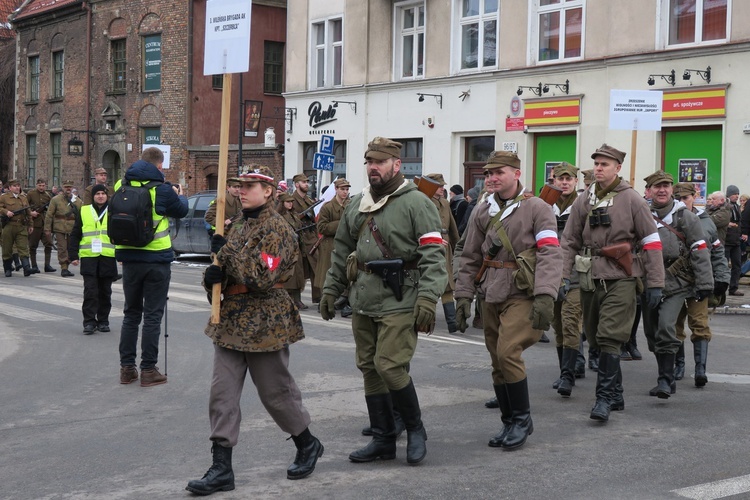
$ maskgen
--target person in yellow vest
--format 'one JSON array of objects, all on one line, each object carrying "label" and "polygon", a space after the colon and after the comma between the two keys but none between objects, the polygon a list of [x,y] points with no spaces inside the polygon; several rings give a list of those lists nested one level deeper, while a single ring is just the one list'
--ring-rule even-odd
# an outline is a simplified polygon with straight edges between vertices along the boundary
[{"label": "person in yellow vest", "polygon": [[92,187],[92,203],[81,207],[77,214],[70,240],[69,252],[72,266],[81,266],[80,273],[83,278],[84,285],[82,311],[83,315],[83,334],[90,335],[97,331],[110,332],[109,317],[111,309],[112,284],[117,275],[114,245],[110,242],[107,232],[108,189],[106,185],[98,184]]}]

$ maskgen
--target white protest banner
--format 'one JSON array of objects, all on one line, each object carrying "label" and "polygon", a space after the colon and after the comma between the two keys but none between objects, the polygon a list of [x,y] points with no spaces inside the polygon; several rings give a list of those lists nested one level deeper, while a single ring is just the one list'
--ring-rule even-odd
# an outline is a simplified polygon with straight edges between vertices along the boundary
[{"label": "white protest banner", "polygon": [[610,93],[610,103],[609,128],[623,130],[646,130],[657,131],[661,130],[663,92],[659,91],[625,90],[617,90],[613,89]]},{"label": "white protest banner", "polygon": [[249,71],[250,47],[251,0],[207,0],[206,7],[205,41],[204,52],[204,75],[210,75],[236,73],[244,73]]}]

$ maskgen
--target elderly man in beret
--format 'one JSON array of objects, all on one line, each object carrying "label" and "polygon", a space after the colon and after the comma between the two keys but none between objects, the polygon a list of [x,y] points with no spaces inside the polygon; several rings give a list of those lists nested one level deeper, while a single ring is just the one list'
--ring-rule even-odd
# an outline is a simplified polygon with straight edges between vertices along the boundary
[{"label": "elderly man in beret", "polygon": [[[457,320],[460,331],[465,331],[475,292],[484,297],[482,313],[485,341],[491,359],[493,384],[501,412],[503,430],[489,441],[489,446],[513,450],[522,446],[533,431],[526,370],[522,355],[523,351],[535,344],[549,327],[554,315],[554,300],[557,296],[561,277],[560,261],[561,255],[554,216],[547,203],[536,197],[525,198],[521,177],[521,161],[515,153],[496,151],[490,154],[485,167],[486,183],[495,186],[486,203],[477,205],[465,233],[466,238],[459,264],[459,269],[455,295],[457,300]],[[520,268],[520,264],[532,267],[532,277]]]},{"label": "elderly man in beret", "polygon": [[393,406],[398,406],[407,432],[407,463],[418,464],[425,458],[427,437],[415,386],[408,370],[417,345],[418,332],[431,331],[434,326],[436,303],[445,290],[447,281],[443,241],[439,215],[433,203],[417,190],[417,185],[405,179],[401,169],[400,155],[402,144],[383,137],[375,137],[368,145],[364,157],[369,183],[360,194],[355,196],[344,211],[334,241],[331,266],[326,277],[320,309],[323,319],[330,320],[335,316],[334,301],[350,286],[349,299],[353,310],[352,326],[356,349],[357,366],[363,374],[365,395],[373,439],[367,446],[350,454],[349,459],[354,462],[369,462],[379,459],[394,459],[396,455],[396,433]]},{"label": "elderly man in beret", "polygon": [[673,195],[676,200],[685,204],[687,210],[697,215],[704,232],[710,251],[711,271],[713,275],[714,285],[712,296],[701,300],[694,296],[688,297],[682,307],[676,321],[676,335],[681,344],[676,356],[675,373],[675,381],[684,378],[685,366],[685,358],[684,341],[686,337],[684,325],[686,317],[691,331],[691,339],[695,364],[694,382],[696,387],[704,387],[707,382],[706,369],[708,345],[712,336],[709,324],[708,310],[709,302],[722,300],[729,286],[730,273],[724,253],[724,248],[718,236],[717,228],[708,213],[694,205],[697,192],[695,184],[685,182],[674,185]]},{"label": "elderly man in beret", "polygon": [[[662,262],[662,245],[647,203],[628,183],[618,176],[626,153],[604,143],[590,156],[594,161],[593,176],[595,181],[574,202],[563,236],[562,245],[564,251],[563,270],[563,293],[570,288],[574,268],[578,273],[585,331],[591,347],[600,350],[598,367],[595,404],[590,414],[591,419],[607,422],[611,412],[624,410],[624,404],[620,355],[621,347],[629,338],[636,311],[636,297],[642,284],[640,278],[646,277],[648,307],[657,309],[661,301],[661,290],[664,285],[664,268]],[[640,247],[641,255],[633,255]]]},{"label": "elderly man in beret", "polygon": [[[298,174],[293,177],[293,181],[295,188],[293,195],[293,207],[298,216],[301,220],[303,229],[298,232],[299,237],[301,241],[301,257],[304,262],[304,275],[305,279],[310,279],[312,290],[312,303],[319,303],[321,292],[319,288],[315,286],[316,278],[315,274],[316,272],[318,256],[317,252],[310,253],[312,249],[317,242],[318,238],[316,227],[316,218],[313,210],[304,211],[311,208],[315,203],[308,195],[309,189],[309,180],[305,174]],[[307,306],[302,305],[304,309]]]}]

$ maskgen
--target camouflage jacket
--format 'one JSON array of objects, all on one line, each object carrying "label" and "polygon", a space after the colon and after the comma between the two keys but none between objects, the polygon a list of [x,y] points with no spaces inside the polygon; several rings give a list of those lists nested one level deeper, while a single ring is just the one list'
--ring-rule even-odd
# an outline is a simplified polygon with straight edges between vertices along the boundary
[{"label": "camouflage jacket", "polygon": [[204,331],[216,344],[229,349],[247,352],[270,352],[280,350],[305,337],[300,316],[288,292],[274,286],[292,276],[299,254],[297,239],[290,225],[268,204],[256,218],[247,219],[242,226],[237,227],[230,232],[226,245],[218,252],[217,257],[226,274],[222,288],[232,285],[246,285],[248,292],[224,297],[221,304],[220,323],[216,325],[209,323]]}]

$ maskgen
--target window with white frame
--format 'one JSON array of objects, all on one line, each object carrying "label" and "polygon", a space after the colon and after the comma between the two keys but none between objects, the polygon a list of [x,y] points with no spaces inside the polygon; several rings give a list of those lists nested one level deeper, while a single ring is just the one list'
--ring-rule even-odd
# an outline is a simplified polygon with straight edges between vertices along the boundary
[{"label": "window with white frame", "polygon": [[460,41],[460,70],[476,69],[480,70],[497,68],[497,55],[498,49],[497,45],[499,25],[499,0],[459,0],[458,5],[459,32],[457,37]]},{"label": "window with white frame", "polygon": [[394,31],[396,35],[395,46],[395,55],[396,79],[411,79],[424,77],[425,31],[425,6],[423,1],[415,3],[396,4],[394,17],[396,25]]},{"label": "window with white frame", "polygon": [[537,49],[537,61],[541,62],[548,61],[558,61],[568,59],[577,59],[582,57],[583,26],[584,0],[538,0],[537,13],[537,37],[536,41]]},{"label": "window with white frame", "polygon": [[312,36],[311,88],[321,88],[337,86],[342,85],[343,39],[342,18],[337,18],[313,23],[311,32]]},{"label": "window with white frame", "polygon": [[663,8],[669,8],[668,14],[663,17],[668,24],[667,29],[669,46],[689,44],[698,44],[723,42],[728,39],[729,15],[730,9],[728,8],[729,0],[664,0]]}]

